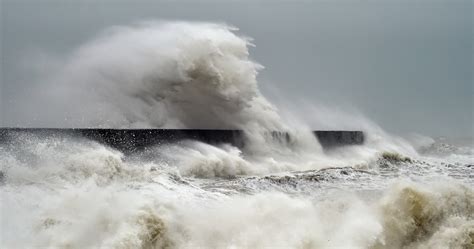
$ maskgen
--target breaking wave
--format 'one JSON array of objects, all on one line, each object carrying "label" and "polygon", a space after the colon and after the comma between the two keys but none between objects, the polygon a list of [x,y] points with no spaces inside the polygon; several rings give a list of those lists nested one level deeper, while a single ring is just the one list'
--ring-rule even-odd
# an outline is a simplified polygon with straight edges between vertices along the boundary
[{"label": "breaking wave", "polygon": [[[73,139],[45,139],[29,137],[18,141],[22,146],[2,146],[0,152],[2,228],[2,248],[42,247],[47,248],[258,248],[266,247],[311,248],[469,248],[473,245],[474,221],[474,197],[471,165],[463,164],[454,167],[416,158],[407,159],[395,154],[380,154],[377,160],[368,165],[301,171],[286,171],[281,173],[259,176],[257,164],[242,157],[233,147],[221,148],[203,144],[173,145],[168,148],[160,148],[156,156],[142,155],[130,157],[95,142]],[[459,178],[456,173],[465,173]]]},{"label": "breaking wave", "polygon": [[[190,128],[242,128],[255,126],[275,130],[282,129],[280,119],[274,106],[270,104],[260,92],[257,85],[256,76],[261,66],[249,59],[248,46],[252,45],[249,39],[235,34],[235,28],[223,24],[176,22],[149,22],[126,27],[115,27],[108,30],[99,37],[79,48],[48,80],[50,95],[40,100],[47,104],[52,99],[60,103],[72,103],[68,105],[50,105],[59,113],[64,115],[63,120],[70,126],[129,128],[143,127]],[[63,110],[56,109],[63,106]]]}]

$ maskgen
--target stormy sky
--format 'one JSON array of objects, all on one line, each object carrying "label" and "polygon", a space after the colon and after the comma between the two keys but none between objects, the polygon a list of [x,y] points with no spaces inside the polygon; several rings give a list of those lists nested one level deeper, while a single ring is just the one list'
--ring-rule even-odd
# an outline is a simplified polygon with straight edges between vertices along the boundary
[{"label": "stormy sky", "polygon": [[393,0],[368,1],[170,1],[87,1],[1,0],[1,51],[0,126],[22,126],[28,116],[21,107],[28,99],[27,90],[38,83],[30,72],[34,66],[29,63],[45,55],[64,56],[108,27],[116,25],[126,25],[145,20],[174,20],[223,22],[240,28],[239,33],[254,38],[255,48],[251,48],[251,57],[266,67],[258,76],[263,93],[278,105],[301,102],[359,111],[388,131],[399,133],[415,132],[432,136],[473,136],[474,109],[473,72],[473,3],[469,0],[434,1],[422,0],[417,1]]}]

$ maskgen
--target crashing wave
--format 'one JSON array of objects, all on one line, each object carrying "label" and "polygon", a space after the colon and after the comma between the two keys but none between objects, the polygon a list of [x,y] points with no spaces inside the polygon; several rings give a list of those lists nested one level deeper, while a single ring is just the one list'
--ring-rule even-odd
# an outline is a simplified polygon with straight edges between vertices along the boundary
[{"label": "crashing wave", "polygon": [[[268,102],[258,89],[256,77],[258,70],[263,67],[249,59],[248,46],[252,45],[249,40],[234,33],[235,28],[223,24],[178,22],[147,22],[132,26],[114,27],[92,41],[84,45],[65,61],[54,77],[49,78],[42,86],[50,89],[50,94],[41,99],[41,106],[50,104],[53,112],[64,115],[60,120],[66,120],[70,126],[141,128],[145,127],[200,128],[264,128],[274,130],[282,130],[281,121],[274,106]],[[67,102],[71,105],[56,105]]]}]

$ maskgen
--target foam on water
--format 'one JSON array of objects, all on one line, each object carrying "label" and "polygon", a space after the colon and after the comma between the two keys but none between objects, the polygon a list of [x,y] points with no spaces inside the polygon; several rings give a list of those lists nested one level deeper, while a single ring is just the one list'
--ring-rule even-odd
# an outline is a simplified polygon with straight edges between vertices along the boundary
[{"label": "foam on water", "polygon": [[469,165],[460,163],[456,168],[466,175],[457,178],[439,172],[451,168],[418,159],[406,159],[383,155],[369,165],[294,172],[285,169],[281,173],[252,177],[265,162],[255,163],[227,145],[221,148],[192,142],[186,145],[161,150],[157,157],[141,156],[127,158],[118,152],[94,142],[63,139],[43,140],[31,137],[12,146],[2,146],[0,167],[3,174],[1,202],[2,248],[42,247],[53,248],[218,248],[226,247],[241,248],[279,247],[286,248],[469,248],[472,244],[474,201],[472,170]]}]

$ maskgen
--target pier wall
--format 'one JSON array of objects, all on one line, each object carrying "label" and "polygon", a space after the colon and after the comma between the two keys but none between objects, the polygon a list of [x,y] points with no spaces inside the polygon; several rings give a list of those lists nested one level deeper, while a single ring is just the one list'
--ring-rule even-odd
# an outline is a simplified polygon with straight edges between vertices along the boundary
[{"label": "pier wall", "polygon": [[[182,140],[195,140],[211,144],[215,144],[228,143],[238,147],[243,147],[246,141],[244,132],[240,130],[216,130],[194,129],[73,129],[51,128],[0,128],[0,143],[10,141],[14,136],[23,135],[28,135],[54,137],[68,136],[81,137],[91,139],[125,152],[141,150],[149,146],[175,142]],[[364,134],[360,131],[313,131],[313,133],[322,145],[324,149],[347,145],[359,145],[364,143]],[[271,132],[270,137],[282,142],[291,142],[291,137],[289,133],[283,132]]]}]

